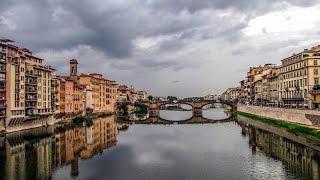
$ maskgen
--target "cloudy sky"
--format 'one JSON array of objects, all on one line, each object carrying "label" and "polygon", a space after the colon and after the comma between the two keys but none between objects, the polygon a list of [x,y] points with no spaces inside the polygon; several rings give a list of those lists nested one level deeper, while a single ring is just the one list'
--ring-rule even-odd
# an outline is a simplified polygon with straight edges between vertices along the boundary
[{"label": "cloudy sky", "polygon": [[75,58],[80,61],[80,71],[85,73],[90,72],[100,72],[108,77],[121,83],[132,84],[138,89],[145,89],[156,95],[199,96],[211,93],[221,93],[225,88],[238,85],[239,81],[243,79],[249,66],[254,66],[266,63],[272,63],[279,64],[281,59],[293,53],[320,43],[320,0],[185,0],[49,0],[0,0],[0,38],[8,38],[16,41],[17,45],[27,47],[35,53],[45,59],[47,64],[52,64],[58,70],[57,74],[67,74],[68,68],[68,59]]}]

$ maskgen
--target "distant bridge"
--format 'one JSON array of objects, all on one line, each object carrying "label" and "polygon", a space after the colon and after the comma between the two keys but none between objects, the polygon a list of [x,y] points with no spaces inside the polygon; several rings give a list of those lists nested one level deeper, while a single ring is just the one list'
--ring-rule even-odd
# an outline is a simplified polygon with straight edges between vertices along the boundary
[{"label": "distant bridge", "polygon": [[236,109],[237,107],[237,102],[229,101],[225,101],[207,100],[197,100],[193,101],[187,100],[180,100],[175,103],[169,102],[170,101],[152,102],[148,102],[144,103],[147,108],[148,108],[149,112],[149,117],[159,117],[159,110],[161,106],[168,104],[184,104],[188,105],[192,107],[193,115],[194,116],[202,116],[203,107],[210,104],[219,103],[227,105],[231,108],[232,111]]},{"label": "distant bridge", "polygon": [[235,117],[231,112],[230,116],[224,119],[216,120],[208,119],[204,117],[200,116],[192,116],[191,118],[184,120],[168,120],[160,117],[149,117],[148,119],[144,120],[135,121],[136,124],[206,124],[221,123],[235,121]]}]

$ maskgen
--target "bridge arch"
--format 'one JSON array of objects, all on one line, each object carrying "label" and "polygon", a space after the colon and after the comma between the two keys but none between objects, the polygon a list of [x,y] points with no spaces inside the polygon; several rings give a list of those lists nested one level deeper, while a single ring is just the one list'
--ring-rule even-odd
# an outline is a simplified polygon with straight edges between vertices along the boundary
[{"label": "bridge arch", "polygon": [[231,111],[234,107],[234,105],[229,103],[219,102],[207,102],[202,104],[202,109],[206,106],[213,104],[219,104],[224,105],[229,107]]},{"label": "bridge arch", "polygon": [[182,109],[188,111],[188,110],[192,111],[193,109],[193,108],[192,104],[188,103],[181,103],[179,102],[175,103],[168,102],[164,103],[160,103],[158,106],[159,109],[162,109],[160,108],[168,105],[186,105],[191,107],[191,109],[189,109],[181,107]]},{"label": "bridge arch", "polygon": [[[176,103],[185,104],[191,106],[193,111],[193,114],[197,116],[201,116],[203,107],[209,104],[218,103],[224,104],[230,106],[232,111],[233,110],[237,108],[236,106],[236,102],[220,101],[214,101],[216,100],[208,101],[190,101],[180,100]],[[149,113],[149,115],[154,117],[159,116],[159,108],[164,105],[173,103],[166,101],[164,102],[152,102],[146,103],[144,104],[148,107]]]}]

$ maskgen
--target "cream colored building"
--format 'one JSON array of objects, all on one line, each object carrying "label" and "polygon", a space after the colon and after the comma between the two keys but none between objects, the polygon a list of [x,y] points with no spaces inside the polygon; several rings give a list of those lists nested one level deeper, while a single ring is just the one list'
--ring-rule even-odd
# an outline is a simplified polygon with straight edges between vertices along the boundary
[{"label": "cream colored building", "polygon": [[241,89],[240,87],[235,87],[237,88],[228,88],[223,94],[222,92],[221,99],[221,100],[228,101],[233,101],[238,100],[238,99],[240,95]]},{"label": "cream colored building", "polygon": [[143,101],[148,100],[147,97],[148,99],[148,93],[145,91],[137,91],[138,99],[141,100],[145,100]]},{"label": "cream colored building", "polygon": [[[52,75],[54,71],[51,67],[44,64],[42,59],[35,56],[26,48],[21,48],[12,44],[13,41],[7,40],[0,40],[1,45],[3,52],[6,63],[6,77],[5,75],[6,83],[6,117],[5,128],[18,129],[31,128],[27,126],[35,127],[40,125],[47,124],[51,118],[52,110],[52,83]],[[29,123],[31,125],[24,126]]]},{"label": "cream colored building", "polygon": [[309,92],[317,85],[319,85],[320,72],[320,45],[308,49],[304,49],[303,51],[288,57],[282,60],[282,64],[280,69],[279,80],[279,96],[281,104],[285,106],[302,106],[312,108],[312,96]]}]

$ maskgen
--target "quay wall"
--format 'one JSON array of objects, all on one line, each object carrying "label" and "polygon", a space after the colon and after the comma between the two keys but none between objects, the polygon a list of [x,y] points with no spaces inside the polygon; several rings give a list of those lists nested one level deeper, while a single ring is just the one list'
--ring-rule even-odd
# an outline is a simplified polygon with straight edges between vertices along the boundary
[{"label": "quay wall", "polygon": [[239,103],[237,105],[237,109],[238,111],[252,114],[268,118],[277,119],[295,123],[311,126],[315,126],[320,127],[320,111],[315,110],[293,109],[286,108],[270,107],[260,106],[246,105]]},{"label": "quay wall", "polygon": [[[60,117],[55,118],[53,115],[47,118],[43,119],[39,119],[25,122],[19,125],[13,126],[9,126],[5,128],[1,129],[1,125],[0,128],[0,136],[3,131],[6,133],[10,133],[13,132],[26,130],[35,128],[42,127],[52,126],[60,122],[69,123],[71,122],[73,118],[79,115],[75,114],[76,115],[70,116],[71,115]],[[97,118],[99,114],[106,113],[111,113],[108,111],[106,112],[99,112],[92,114],[93,119],[94,118]]]}]

